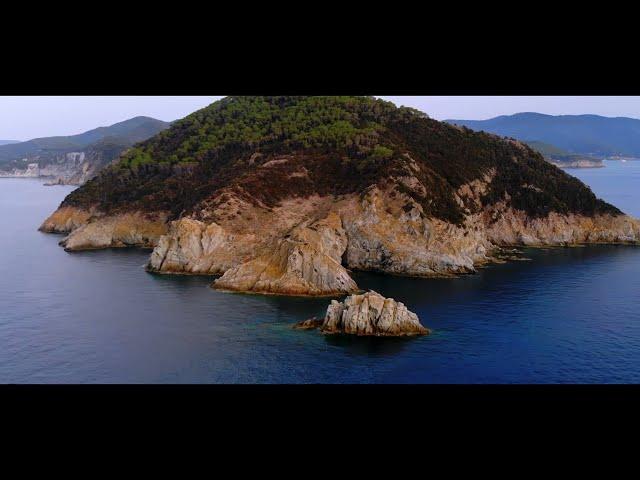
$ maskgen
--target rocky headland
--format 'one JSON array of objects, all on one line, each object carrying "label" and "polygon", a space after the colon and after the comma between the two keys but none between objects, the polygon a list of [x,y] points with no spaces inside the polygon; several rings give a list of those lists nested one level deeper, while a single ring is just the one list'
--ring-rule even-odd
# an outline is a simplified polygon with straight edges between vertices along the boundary
[{"label": "rocky headland", "polygon": [[147,270],[158,273],[220,275],[213,285],[221,290],[292,295],[343,295],[359,291],[349,270],[369,270],[397,275],[444,276],[472,273],[480,266],[496,261],[501,247],[571,245],[587,243],[637,243],[640,238],[640,223],[599,199],[584,184],[544,160],[543,156],[523,143],[434,121],[419,112],[366,97],[229,97],[178,121],[170,128],[121,155],[120,159],[67,197],[59,209],[42,224],[41,231],[69,234],[62,243],[69,251],[131,245],[153,247]]},{"label": "rocky headland", "polygon": [[64,207],[59,209],[42,224],[39,230],[45,233],[51,233],[68,234],[59,244],[69,251],[90,250],[94,249],[128,247],[154,248],[158,245],[160,238],[168,232],[166,213],[161,212],[153,214],[139,212],[123,213],[118,215],[104,216],[92,209],[86,210],[70,207]]}]

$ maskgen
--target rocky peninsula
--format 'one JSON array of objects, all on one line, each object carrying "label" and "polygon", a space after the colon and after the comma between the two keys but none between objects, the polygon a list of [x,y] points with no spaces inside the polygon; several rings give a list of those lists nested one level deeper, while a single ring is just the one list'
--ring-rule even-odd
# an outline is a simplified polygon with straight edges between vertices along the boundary
[{"label": "rocky peninsula", "polygon": [[228,97],[177,122],[168,129],[122,154],[120,159],[71,194],[41,226],[41,231],[68,234],[61,244],[68,250],[132,246],[154,247],[147,269],[154,273],[219,275],[213,286],[222,290],[287,295],[339,295],[359,292],[349,270],[369,270],[397,275],[444,276],[472,273],[480,266],[494,261],[500,247],[572,245],[587,243],[637,243],[640,238],[640,223],[595,196],[583,183],[547,162],[541,154],[520,142],[432,120],[422,113],[368,97]]}]

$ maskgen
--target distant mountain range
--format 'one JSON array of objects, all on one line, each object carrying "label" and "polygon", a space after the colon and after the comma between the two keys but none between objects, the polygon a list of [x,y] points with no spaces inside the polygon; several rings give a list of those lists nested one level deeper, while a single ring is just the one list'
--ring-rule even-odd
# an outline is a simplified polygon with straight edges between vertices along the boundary
[{"label": "distant mountain range", "polygon": [[606,117],[595,115],[564,115],[556,116],[528,112],[505,116],[501,116],[486,120],[446,120],[447,123],[464,126],[473,130],[483,131],[528,142],[540,142],[552,145],[572,154],[576,154],[600,157],[619,155],[640,157],[640,120],[626,117]]},{"label": "distant mountain range", "polygon": [[19,141],[9,140],[0,140],[0,145],[4,145],[11,144],[19,143]]},{"label": "distant mountain range", "polygon": [[147,139],[169,127],[170,123],[148,117],[140,116],[105,127],[99,127],[77,135],[39,138],[23,142],[0,145],[0,176],[37,177],[42,176],[55,178],[57,183],[82,184],[115,159],[125,150],[137,143]]}]

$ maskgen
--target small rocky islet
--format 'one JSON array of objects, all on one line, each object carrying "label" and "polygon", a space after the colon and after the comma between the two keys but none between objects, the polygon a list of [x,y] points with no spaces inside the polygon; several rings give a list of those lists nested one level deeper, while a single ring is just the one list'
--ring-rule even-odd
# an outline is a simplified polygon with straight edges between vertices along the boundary
[{"label": "small rocky islet", "polygon": [[375,291],[371,290],[363,294],[356,294],[348,296],[343,302],[332,300],[323,319],[312,318],[294,325],[294,329],[309,330],[319,328],[323,334],[345,334],[361,336],[411,336],[428,335],[430,330],[422,326],[416,314],[408,310],[404,304],[391,298],[386,298]]},{"label": "small rocky islet", "polygon": [[[60,206],[40,227],[40,231],[67,234],[61,244],[67,251],[136,246],[152,248],[147,270],[162,274],[219,275],[212,287],[227,291],[309,296],[345,296],[362,291],[350,275],[351,269],[412,276],[447,276],[471,273],[490,263],[517,258],[504,253],[521,246],[551,246],[596,243],[639,243],[640,222],[596,197],[585,184],[546,161],[541,154],[521,142],[433,120],[424,113],[370,97],[275,97],[228,97],[171,124],[169,128],[125,151],[119,159],[67,196]],[[343,331],[382,333],[389,317],[382,319],[337,322],[332,328]],[[351,302],[381,303],[376,295],[349,297]]]}]

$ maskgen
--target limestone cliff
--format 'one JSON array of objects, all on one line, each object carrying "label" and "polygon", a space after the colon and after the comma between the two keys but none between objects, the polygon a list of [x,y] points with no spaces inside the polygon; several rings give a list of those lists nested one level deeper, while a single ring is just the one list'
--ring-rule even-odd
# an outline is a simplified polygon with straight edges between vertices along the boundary
[{"label": "limestone cliff", "polygon": [[359,290],[348,270],[369,270],[398,275],[443,276],[474,272],[478,266],[494,261],[498,249],[509,246],[570,245],[585,243],[637,243],[640,238],[640,223],[599,199],[579,181],[545,161],[541,155],[520,142],[447,125],[427,118],[424,114],[372,99],[348,97],[230,97],[175,123],[170,129],[127,152],[114,164],[68,196],[59,209],[43,225],[41,230],[69,234],[62,244],[69,250],[137,245],[154,247],[147,270],[159,273],[220,275],[213,287],[225,290],[294,295],[338,295]]}]

